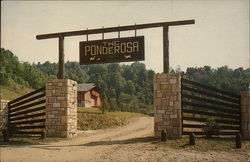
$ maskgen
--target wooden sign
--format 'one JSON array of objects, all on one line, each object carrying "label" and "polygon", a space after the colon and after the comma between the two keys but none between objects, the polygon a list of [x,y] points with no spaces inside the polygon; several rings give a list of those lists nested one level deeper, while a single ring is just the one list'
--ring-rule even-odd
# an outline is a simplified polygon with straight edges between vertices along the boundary
[{"label": "wooden sign", "polygon": [[79,43],[80,63],[80,65],[94,64],[103,63],[125,62],[132,61],[141,61],[145,59],[144,50],[144,36],[139,36],[137,37],[130,37],[111,39],[107,39],[91,41],[84,41]]}]

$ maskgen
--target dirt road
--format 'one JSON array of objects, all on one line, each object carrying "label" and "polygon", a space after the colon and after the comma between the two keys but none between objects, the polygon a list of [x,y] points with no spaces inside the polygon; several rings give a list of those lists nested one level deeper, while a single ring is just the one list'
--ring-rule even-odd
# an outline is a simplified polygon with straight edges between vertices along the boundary
[{"label": "dirt road", "polygon": [[92,131],[87,131],[75,138],[68,140],[46,144],[40,145],[14,146],[3,146],[1,149],[1,160],[4,162],[15,162],[19,161],[28,162],[61,162],[66,161],[70,162],[95,161],[246,161],[250,156],[250,155],[229,152],[200,152],[192,150],[175,149],[168,147],[160,147],[153,143],[152,144],[153,128],[153,118],[149,117],[141,117],[136,119],[128,125],[111,129]]}]

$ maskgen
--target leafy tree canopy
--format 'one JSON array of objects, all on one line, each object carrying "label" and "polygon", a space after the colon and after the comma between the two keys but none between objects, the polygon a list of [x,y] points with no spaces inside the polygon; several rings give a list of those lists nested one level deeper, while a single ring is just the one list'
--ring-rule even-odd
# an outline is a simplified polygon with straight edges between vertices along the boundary
[{"label": "leafy tree canopy", "polygon": [[[95,83],[102,91],[102,99],[105,104],[104,106],[106,110],[113,111],[117,110],[124,111],[148,112],[153,111],[153,77],[155,73],[153,70],[147,70],[144,63],[135,62],[130,65],[123,65],[115,63],[113,64],[104,64],[80,66],[78,62],[68,62],[65,63],[65,77],[76,81],[79,83]],[[47,61],[43,63],[31,64],[27,62],[20,62],[16,56],[11,51],[1,48],[0,61],[1,59],[0,70],[0,85],[11,87],[13,83],[17,83],[33,89],[39,88],[45,85],[45,79],[56,78],[58,69],[58,64]],[[202,67],[193,67],[187,68],[186,72],[181,72],[181,74],[191,80],[229,91],[229,92],[238,93],[243,90],[247,90],[250,79],[250,68],[246,69],[241,68],[231,69],[226,66],[223,66],[215,69],[208,66]],[[173,70],[170,72],[180,72],[180,67],[179,69]]]}]

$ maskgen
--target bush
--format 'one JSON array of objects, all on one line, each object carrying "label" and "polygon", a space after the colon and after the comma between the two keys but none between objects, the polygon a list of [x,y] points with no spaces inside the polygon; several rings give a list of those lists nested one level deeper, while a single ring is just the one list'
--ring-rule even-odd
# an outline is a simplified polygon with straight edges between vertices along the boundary
[{"label": "bush", "polygon": [[211,117],[212,118],[207,118],[207,120],[206,124],[203,128],[203,132],[204,131],[207,138],[212,138],[212,135],[218,135],[218,134],[220,130],[221,129],[219,125],[216,121],[215,118]]},{"label": "bush", "polygon": [[101,107],[100,107],[102,111],[102,114],[104,114],[106,110],[108,110],[110,106],[106,99],[103,99],[101,103]]}]

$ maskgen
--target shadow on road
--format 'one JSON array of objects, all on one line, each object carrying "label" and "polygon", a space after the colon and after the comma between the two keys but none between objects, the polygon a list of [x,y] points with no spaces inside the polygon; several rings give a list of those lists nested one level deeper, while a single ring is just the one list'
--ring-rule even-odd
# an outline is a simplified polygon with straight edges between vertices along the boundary
[{"label": "shadow on road", "polygon": [[81,145],[84,146],[92,146],[107,145],[123,144],[131,144],[138,143],[147,142],[151,142],[155,141],[155,138],[153,137],[142,137],[138,138],[135,138],[123,140],[105,141],[101,141],[91,142]]},{"label": "shadow on road", "polygon": [[154,142],[156,139],[153,137],[142,137],[138,138],[134,138],[123,140],[117,140],[111,141],[113,140],[106,141],[102,141],[90,142],[85,144],[69,145],[42,145],[30,146],[30,148],[44,149],[47,150],[60,150],[61,148],[68,147],[73,147],[90,146],[110,145],[121,144],[133,144],[137,143]]},{"label": "shadow on road", "polygon": [[31,144],[27,142],[21,143],[20,142],[18,143],[13,142],[3,145],[0,146],[3,147],[13,147],[11,148],[18,147],[25,147],[41,149],[50,150],[60,150],[61,148],[68,147],[74,147],[89,146],[87,147],[95,146],[99,146],[104,145],[102,146],[108,145],[125,144],[129,144],[144,143],[149,142],[153,143],[157,140],[153,137],[142,137],[138,138],[134,138],[122,140],[115,140],[97,141],[82,144],[70,145],[62,145],[38,144]]}]

